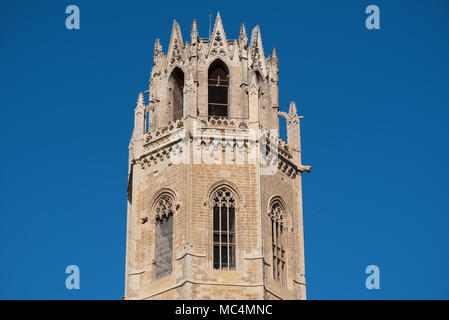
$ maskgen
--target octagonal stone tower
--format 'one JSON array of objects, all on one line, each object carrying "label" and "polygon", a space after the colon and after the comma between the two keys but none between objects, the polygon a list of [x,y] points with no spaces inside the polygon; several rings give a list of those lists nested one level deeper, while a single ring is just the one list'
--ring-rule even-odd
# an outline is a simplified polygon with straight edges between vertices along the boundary
[{"label": "octagonal stone tower", "polygon": [[[163,52],[159,40],[155,41],[152,71],[148,91],[139,94],[134,117],[134,129],[129,147],[129,154],[125,299],[305,299],[305,281],[301,179],[303,171],[310,171],[310,167],[301,165],[300,121],[295,104],[291,102],[288,114],[278,111],[278,57],[274,48],[270,57],[265,57],[259,25],[252,29],[250,43],[243,23],[237,40],[227,39],[219,12],[210,37],[206,39],[199,38],[196,20],[193,21],[189,42],[184,42],[179,25],[174,21],[167,53]],[[279,115],[286,119],[288,143],[283,142],[278,136]]]}]

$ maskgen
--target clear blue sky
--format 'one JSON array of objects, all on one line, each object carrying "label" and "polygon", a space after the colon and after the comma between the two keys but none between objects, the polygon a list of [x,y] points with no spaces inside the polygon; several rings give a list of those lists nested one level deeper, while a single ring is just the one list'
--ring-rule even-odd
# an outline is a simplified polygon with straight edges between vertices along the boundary
[{"label": "clear blue sky", "polygon": [[[259,2],[229,1],[98,1],[4,1],[0,3],[0,57],[1,155],[0,298],[51,299],[120,299],[124,291],[126,197],[128,144],[132,129],[133,111],[138,92],[146,90],[151,69],[154,40],[159,36],[166,51],[173,19],[179,20],[185,40],[189,38],[192,19],[197,17],[202,37],[207,37],[210,11],[214,15],[220,10],[227,35],[236,39],[242,20],[249,29],[260,23],[266,54],[276,45],[280,61],[280,105],[285,112],[290,100],[295,100],[302,116],[303,163],[314,167],[303,179],[307,290],[309,299],[449,299],[449,152],[449,1],[412,1],[275,1]],[[65,287],[65,266],[75,264],[81,268],[81,291],[68,291]],[[365,7],[372,3],[381,9],[381,31],[368,31],[365,27]],[[70,31],[65,28],[65,7],[71,4],[79,5],[81,13],[81,30]],[[381,290],[369,291],[365,288],[365,267],[371,264],[379,265]]]}]

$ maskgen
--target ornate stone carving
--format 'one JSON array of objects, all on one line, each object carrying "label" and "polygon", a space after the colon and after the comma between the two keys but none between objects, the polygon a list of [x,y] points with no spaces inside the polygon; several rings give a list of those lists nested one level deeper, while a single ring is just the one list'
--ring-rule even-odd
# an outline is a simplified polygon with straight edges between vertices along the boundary
[{"label": "ornate stone carving", "polygon": [[162,219],[165,217],[167,217],[174,212],[174,208],[173,199],[168,195],[162,195],[159,199],[156,205],[155,212],[155,216],[156,220],[158,219]]},{"label": "ornate stone carving", "polygon": [[238,41],[240,53],[241,55],[247,50],[248,46],[248,37],[246,31],[245,25],[246,24],[242,23],[240,29],[239,37]]},{"label": "ornate stone carving", "polygon": [[181,31],[178,23],[177,23],[175,19],[173,23],[172,31],[169,48],[168,53],[168,63],[171,65],[182,60],[182,56],[184,52],[184,45],[183,43]]},{"label": "ornate stone carving", "polygon": [[208,55],[214,54],[218,54],[223,55],[230,57],[229,54],[230,52],[228,44],[226,38],[220,15],[218,12],[214,26],[214,28],[211,39],[210,38],[210,43]]},{"label": "ornate stone carving", "polygon": [[226,188],[222,188],[215,192],[215,193],[213,197],[212,198],[212,204],[211,202],[212,207],[216,206],[217,207],[235,208],[236,206],[236,202],[234,197],[232,193]]},{"label": "ornate stone carving", "polygon": [[278,112],[278,114],[286,119],[287,123],[287,125],[294,124],[299,124],[300,119],[301,117],[297,115],[297,113],[296,104],[292,101],[290,104],[289,112],[288,113],[282,112]]},{"label": "ornate stone carving", "polygon": [[263,48],[261,36],[260,28],[257,24],[257,26],[253,28],[251,38],[251,44],[250,48],[251,58],[251,67],[253,71],[259,71],[261,75],[265,78],[267,74],[266,62]]},{"label": "ornate stone carving", "polygon": [[181,55],[181,51],[179,46],[178,39],[175,39],[174,42],[172,50],[171,55],[170,63],[172,64],[176,62],[177,61],[181,60],[182,56]]},{"label": "ornate stone carving", "polygon": [[272,204],[271,209],[268,215],[269,215],[270,219],[281,224],[281,226],[284,226],[285,223],[283,213],[282,207],[278,201],[277,201]]},{"label": "ornate stone carving", "polygon": [[156,39],[154,46],[154,50],[153,59],[155,65],[158,59],[161,55],[162,53],[162,47],[160,43],[160,39]]},{"label": "ornate stone carving", "polygon": [[[261,138],[259,129],[278,128],[278,57],[275,48],[268,60],[264,54],[259,26],[248,32],[242,23],[237,39],[228,39],[218,14],[212,31],[204,38],[200,38],[196,19],[192,23],[188,42],[183,41],[179,25],[174,21],[169,44],[164,53],[159,39],[154,44],[153,61],[148,96],[139,96],[134,119],[134,131],[129,146],[128,188],[127,271],[126,299],[183,298],[204,298],[195,282],[186,290],[171,286],[173,282],[186,281],[186,268],[190,268],[189,275],[192,281],[209,281],[211,298],[240,298],[260,299],[271,297],[270,293],[254,289],[252,279],[261,279],[260,285],[272,285],[267,280],[273,262],[270,245],[261,251],[260,243],[270,243],[271,234],[269,213],[273,221],[284,221],[289,227],[291,222],[295,230],[285,229],[285,255],[280,254],[280,263],[290,263],[284,289],[276,291],[280,299],[305,298],[304,279],[300,284],[294,279],[303,279],[303,270],[300,180],[298,176],[311,167],[301,165],[300,136],[296,106],[292,105],[288,111],[279,115],[287,118],[288,144],[278,138],[278,132],[265,132]],[[238,269],[222,280],[217,272],[210,270],[208,279],[202,278],[201,270],[218,269],[224,265],[224,269]],[[218,58],[224,71],[223,76],[211,77]],[[182,71],[176,79],[169,76],[176,67]],[[230,289],[223,291],[220,282],[225,280]],[[144,270],[145,277],[135,274],[135,270]],[[177,197],[185,207],[178,210]],[[220,227],[232,225],[236,228],[232,230]],[[223,219],[222,212],[232,213]],[[278,198],[280,206],[272,206]],[[158,281],[165,274],[168,279]],[[216,268],[216,256],[220,261]],[[272,195],[279,195],[270,201]],[[217,219],[219,228],[215,227]]]}]

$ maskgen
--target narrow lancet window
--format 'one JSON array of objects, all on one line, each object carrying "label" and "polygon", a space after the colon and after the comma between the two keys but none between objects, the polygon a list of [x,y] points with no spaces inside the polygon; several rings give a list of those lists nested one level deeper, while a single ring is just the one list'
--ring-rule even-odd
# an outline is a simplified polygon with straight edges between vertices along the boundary
[{"label": "narrow lancet window", "polygon": [[208,73],[208,112],[209,118],[214,117],[228,117],[228,102],[229,80],[229,72],[227,67],[221,60],[217,59],[210,65]]},{"label": "narrow lancet window", "polygon": [[158,200],[156,207],[156,233],[155,270],[155,278],[159,279],[172,273],[173,247],[173,202],[170,196],[164,195]]},{"label": "narrow lancet window", "polygon": [[286,256],[285,253],[284,237],[285,239],[284,230],[285,227],[283,211],[281,206],[279,202],[274,202],[271,207],[270,213],[272,233],[272,244],[273,266],[273,279],[285,285]]},{"label": "narrow lancet window", "polygon": [[235,269],[235,208],[236,206],[235,199],[231,192],[225,188],[221,188],[214,194],[212,199],[213,207],[213,267],[214,269],[229,270]]},{"label": "narrow lancet window", "polygon": [[183,115],[183,99],[184,79],[184,75],[183,71],[179,68],[175,68],[172,73],[169,81],[171,98],[171,102],[173,110],[173,121],[177,120],[182,119]]}]

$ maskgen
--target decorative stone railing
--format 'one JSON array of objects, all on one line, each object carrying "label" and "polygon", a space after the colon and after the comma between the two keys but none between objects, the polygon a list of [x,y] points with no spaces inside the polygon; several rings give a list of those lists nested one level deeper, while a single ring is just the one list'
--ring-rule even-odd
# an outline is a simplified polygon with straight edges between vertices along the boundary
[{"label": "decorative stone railing", "polygon": [[176,132],[181,130],[178,129],[182,129],[184,124],[182,120],[178,120],[175,122],[169,122],[168,125],[164,126],[148,132],[145,136],[144,141],[144,149],[149,150],[147,149],[152,149],[158,146],[166,143],[173,139],[172,133]]},{"label": "decorative stone railing", "polygon": [[247,129],[248,127],[248,120],[244,119],[230,118],[216,117],[212,117],[210,118],[204,118],[200,120],[201,125],[205,127],[224,128],[234,128]]},{"label": "decorative stone railing", "polygon": [[293,158],[291,151],[292,151],[288,144],[285,142],[280,138],[279,137],[278,144],[278,149],[280,154],[290,160],[291,159]]},{"label": "decorative stone railing", "polygon": [[[167,125],[153,130],[149,132],[145,135],[143,144],[144,150],[138,161],[143,167],[162,161],[170,156],[170,152],[178,148],[176,144],[183,139],[184,133],[184,123],[182,119],[175,122],[171,122]],[[234,138],[241,141],[246,149],[258,142],[257,136],[251,137],[247,119],[212,118],[200,118],[199,136],[194,135],[193,139],[204,137],[216,139],[218,137],[223,137],[223,134],[229,134]],[[266,132],[266,155],[270,162],[277,163],[278,169],[290,176],[294,176],[298,173],[304,171],[310,171],[309,167],[298,167],[292,162],[293,158],[293,149],[284,141],[278,137],[270,137],[270,132]],[[277,155],[273,148],[277,144]],[[220,139],[218,139],[224,143],[230,143]]]},{"label": "decorative stone railing", "polygon": [[162,135],[168,134],[169,133],[179,128],[183,127],[183,122],[182,120],[178,120],[175,122],[169,122],[168,125],[152,130],[147,133],[145,138],[145,142],[148,142]]}]

